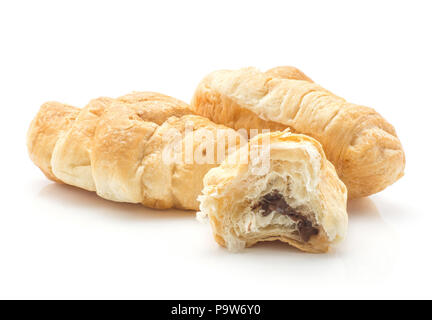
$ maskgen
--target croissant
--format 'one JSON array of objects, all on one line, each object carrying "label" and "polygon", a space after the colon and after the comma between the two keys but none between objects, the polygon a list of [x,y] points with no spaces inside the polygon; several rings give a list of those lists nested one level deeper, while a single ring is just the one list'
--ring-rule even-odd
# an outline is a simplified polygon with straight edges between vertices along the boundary
[{"label": "croissant", "polygon": [[401,144],[392,125],[374,110],[370,108],[353,104],[348,102],[316,84],[299,70],[292,67],[277,67],[264,73],[254,68],[246,68],[238,70],[223,70],[214,72],[205,77],[198,86],[192,100],[191,107],[197,114],[207,117],[213,121],[233,128],[282,130],[288,127],[294,132],[309,135],[321,143],[328,158],[334,165],[340,178],[347,186],[349,199],[371,195],[382,190],[403,176],[405,157]]},{"label": "croissant", "polygon": [[[237,251],[261,241],[280,240],[307,252],[327,252],[330,246],[342,240],[346,234],[348,217],[346,211],[347,191],[345,185],[338,177],[333,165],[327,160],[320,144],[312,138],[304,135],[276,131],[271,133],[261,134],[250,140],[248,145],[230,154],[220,166],[210,170],[205,177],[203,193],[199,198],[201,211],[197,213],[199,219],[204,220],[209,219],[211,224],[216,242],[232,251]],[[265,157],[262,151],[259,156],[247,162],[238,161],[240,153],[246,148],[251,149],[255,146],[264,145],[265,138],[269,147],[269,157]],[[262,166],[262,161],[270,161],[267,170],[257,173],[256,168]]]},{"label": "croissant", "polygon": [[[218,163],[203,163],[179,161],[164,161],[164,151],[172,149],[173,142],[178,142],[178,136],[171,136],[170,129],[182,135],[180,141],[181,148],[172,150],[173,154],[184,160],[185,151],[183,147],[187,126],[196,131],[204,128],[212,133],[222,128],[226,134],[218,139],[234,138],[238,144],[242,137],[233,130],[214,123],[203,117],[194,115],[185,102],[158,93],[146,92],[136,92],[116,99],[104,97],[92,100],[85,108],[81,109],[56,102],[49,102],[44,104],[30,125],[27,140],[29,154],[32,160],[49,179],[68,184],[91,191],[106,199],[122,202],[140,203],[153,208],[176,208],[197,210],[199,205],[197,200],[202,188],[204,175]],[[193,152],[201,152],[202,140],[194,135],[192,143]],[[225,149],[226,155],[230,151]]]}]

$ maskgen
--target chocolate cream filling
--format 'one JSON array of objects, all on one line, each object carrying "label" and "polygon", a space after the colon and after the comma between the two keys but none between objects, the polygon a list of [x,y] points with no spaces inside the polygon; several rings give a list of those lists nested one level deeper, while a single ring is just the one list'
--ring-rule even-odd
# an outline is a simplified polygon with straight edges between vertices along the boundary
[{"label": "chocolate cream filling", "polygon": [[282,194],[275,190],[267,194],[260,199],[260,201],[253,206],[252,209],[260,209],[262,216],[267,216],[274,211],[281,215],[285,215],[292,219],[296,224],[298,232],[300,237],[304,242],[308,242],[312,236],[316,235],[320,232],[317,228],[313,227],[312,222],[310,221],[298,211],[289,206],[285,200]]}]

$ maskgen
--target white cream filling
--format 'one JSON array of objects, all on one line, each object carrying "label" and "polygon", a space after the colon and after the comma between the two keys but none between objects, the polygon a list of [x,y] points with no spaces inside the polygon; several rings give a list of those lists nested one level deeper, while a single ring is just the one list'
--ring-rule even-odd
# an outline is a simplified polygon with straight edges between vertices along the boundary
[{"label": "white cream filling", "polygon": [[270,226],[274,226],[278,228],[282,227],[288,230],[295,230],[296,224],[290,217],[281,214],[274,211],[267,216],[263,216],[260,212],[257,211],[253,212],[251,211],[242,216],[239,222],[239,231],[243,234],[256,233]]},{"label": "white cream filling", "polygon": [[[297,228],[297,222],[288,216],[275,212],[265,216],[257,209],[253,210],[252,206],[264,196],[275,189],[285,196],[285,200],[290,207],[297,209],[312,223],[318,222],[313,205],[315,201],[315,191],[320,179],[321,156],[314,146],[308,142],[300,143],[281,142],[271,144],[272,148],[277,151],[273,156],[272,152],[270,173],[262,175],[252,175],[253,166],[249,166],[248,173],[232,181],[232,186],[219,193],[215,192],[198,198],[201,203],[201,212],[197,212],[197,218],[202,221],[209,212],[217,210],[215,204],[218,198],[227,197],[234,187],[247,188],[244,193],[244,198],[239,201],[249,203],[243,212],[235,216],[225,213],[224,219],[229,219],[231,223],[225,223],[223,237],[229,250],[238,251],[244,247],[248,238],[253,238],[255,234],[265,231],[271,234],[282,228],[289,234],[292,229],[293,233]],[[304,161],[304,156],[297,161],[292,159],[288,160],[284,157],[278,158],[278,152],[291,149],[295,152],[307,152],[310,161]],[[260,161],[266,161],[266,158],[254,160],[254,165],[261,166]],[[240,203],[232,202],[232,208],[238,207]]]}]

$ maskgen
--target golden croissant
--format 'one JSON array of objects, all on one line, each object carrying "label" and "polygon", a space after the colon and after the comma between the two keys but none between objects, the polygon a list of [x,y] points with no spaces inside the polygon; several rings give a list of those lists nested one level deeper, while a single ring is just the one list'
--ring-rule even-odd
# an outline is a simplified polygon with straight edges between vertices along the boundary
[{"label": "golden croissant", "polygon": [[[43,172],[50,179],[93,191],[103,198],[115,201],[135,203],[140,203],[153,208],[165,208],[198,209],[197,197],[200,193],[203,185],[203,176],[218,163],[172,162],[163,161],[163,151],[170,146],[173,138],[169,133],[173,128],[181,134],[185,132],[186,125],[190,124],[193,130],[204,128],[213,132],[222,128],[227,135],[239,139],[243,138],[233,130],[216,124],[206,118],[194,115],[185,102],[158,93],[146,92],[137,92],[116,99],[108,98],[99,98],[91,101],[85,108],[81,109],[55,102],[49,102],[43,105],[31,124],[28,134],[27,143],[30,156],[33,161]],[[201,141],[197,139],[192,142],[193,152],[201,149]],[[176,151],[182,157],[184,152],[183,148]]]},{"label": "golden croissant", "polygon": [[373,109],[348,102],[316,84],[299,70],[292,67],[277,67],[264,73],[254,68],[246,68],[238,70],[220,70],[207,75],[198,86],[190,106],[197,114],[207,117],[213,121],[233,128],[282,130],[288,127],[294,132],[308,135],[316,139],[321,143],[328,158],[334,165],[340,178],[347,186],[349,198],[368,196],[382,190],[403,176],[405,157],[401,144],[392,125]]}]

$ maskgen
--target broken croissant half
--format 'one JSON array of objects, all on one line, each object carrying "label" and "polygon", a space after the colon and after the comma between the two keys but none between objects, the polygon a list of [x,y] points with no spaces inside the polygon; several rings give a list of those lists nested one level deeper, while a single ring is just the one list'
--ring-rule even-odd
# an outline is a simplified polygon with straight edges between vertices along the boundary
[{"label": "broken croissant half", "polygon": [[[203,194],[199,197],[200,205],[199,219],[208,218],[212,227],[215,239],[220,245],[226,247],[231,251],[237,251],[261,241],[280,240],[307,252],[319,253],[328,251],[330,245],[344,239],[348,221],[346,209],[347,193],[346,187],[338,177],[332,164],[327,160],[320,144],[314,139],[304,135],[292,134],[285,130],[257,135],[245,146],[229,156],[220,166],[212,169],[205,175]],[[263,152],[251,160],[251,150],[256,146],[262,147],[266,138],[268,142],[268,156]],[[248,148],[249,161],[246,163],[238,160],[244,148]],[[268,165],[266,170],[256,170],[263,167],[267,160]]]}]

